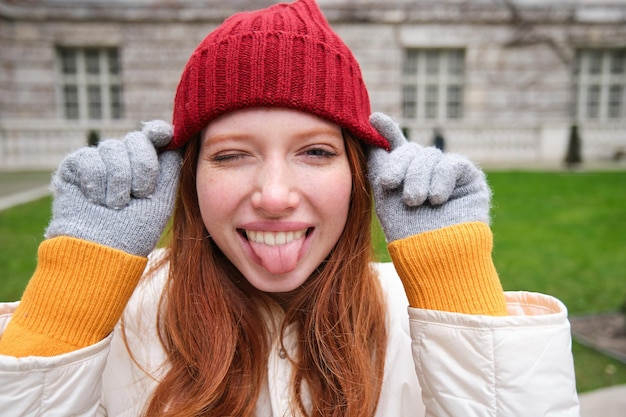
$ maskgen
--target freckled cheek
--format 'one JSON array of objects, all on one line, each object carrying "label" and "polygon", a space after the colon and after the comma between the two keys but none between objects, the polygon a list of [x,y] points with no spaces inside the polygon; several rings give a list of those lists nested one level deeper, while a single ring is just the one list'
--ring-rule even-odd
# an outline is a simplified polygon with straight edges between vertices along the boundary
[{"label": "freckled cheek", "polygon": [[198,175],[196,186],[201,214],[206,226],[208,222],[214,221],[225,215],[232,213],[237,196],[237,191],[241,189],[241,185],[237,186],[236,182],[231,179],[222,177],[218,175],[206,176]]},{"label": "freckled cheek", "polygon": [[345,224],[346,218],[348,213],[352,188],[352,181],[349,173],[340,172],[329,176],[326,181],[318,182],[318,184],[310,189],[315,190],[312,197],[317,200],[320,208],[327,212],[337,224]]}]

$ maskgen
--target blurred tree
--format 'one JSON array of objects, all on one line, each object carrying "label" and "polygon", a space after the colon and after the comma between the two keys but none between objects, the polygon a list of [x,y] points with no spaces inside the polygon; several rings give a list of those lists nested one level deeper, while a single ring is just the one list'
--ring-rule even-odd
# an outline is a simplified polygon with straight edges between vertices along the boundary
[{"label": "blurred tree", "polygon": [[568,143],[567,151],[565,157],[565,164],[568,168],[572,168],[578,165],[582,162],[581,149],[582,144],[577,125],[573,124],[570,129],[570,133]]},{"label": "blurred tree", "polygon": [[445,151],[445,140],[442,132],[440,128],[435,128],[433,134],[433,144],[435,147],[443,152]]},{"label": "blurred tree", "polygon": [[94,130],[90,130],[87,135],[87,142],[88,146],[93,147],[97,146],[100,140],[100,136],[98,132]]}]

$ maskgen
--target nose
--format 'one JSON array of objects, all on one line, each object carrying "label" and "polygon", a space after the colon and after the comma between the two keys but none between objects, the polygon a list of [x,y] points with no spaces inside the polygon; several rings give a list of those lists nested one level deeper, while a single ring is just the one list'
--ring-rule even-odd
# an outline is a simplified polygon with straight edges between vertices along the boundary
[{"label": "nose", "polygon": [[296,186],[297,181],[294,175],[285,162],[281,161],[265,162],[253,181],[256,183],[251,200],[253,208],[258,211],[269,217],[277,217],[282,216],[290,212],[299,204],[300,198]]}]

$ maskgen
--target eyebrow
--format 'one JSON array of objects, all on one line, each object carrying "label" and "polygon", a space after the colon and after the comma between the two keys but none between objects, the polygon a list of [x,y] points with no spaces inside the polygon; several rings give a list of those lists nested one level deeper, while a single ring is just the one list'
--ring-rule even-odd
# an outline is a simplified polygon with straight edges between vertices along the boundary
[{"label": "eyebrow", "polygon": [[[297,132],[294,136],[297,139],[303,139],[312,137],[327,136],[336,137],[343,140],[344,136],[342,130],[338,130],[325,126],[321,126]],[[236,141],[245,139],[251,136],[251,134],[237,131],[235,128],[234,130],[207,136],[202,133],[202,143],[206,143],[209,139],[212,143],[218,143],[224,141]]]},{"label": "eyebrow", "polygon": [[298,133],[295,135],[297,138],[304,137],[330,136],[336,136],[339,138],[343,138],[343,134],[341,129],[337,130],[330,127],[325,126],[321,127],[315,127],[311,129]]},{"label": "eyebrow", "polygon": [[213,143],[217,143],[225,141],[235,141],[246,138],[250,136],[249,134],[241,133],[234,133],[236,132],[231,133],[225,132],[227,133],[219,133],[207,137],[204,133],[201,137],[201,143],[205,143],[209,141],[209,140]]}]

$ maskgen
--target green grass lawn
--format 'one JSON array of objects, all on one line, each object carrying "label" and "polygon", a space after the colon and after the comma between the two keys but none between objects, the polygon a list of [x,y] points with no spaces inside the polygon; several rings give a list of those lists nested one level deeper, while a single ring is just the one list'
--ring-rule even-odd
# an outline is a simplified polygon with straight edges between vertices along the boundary
[{"label": "green grass lawn", "polygon": [[[505,290],[537,291],[553,295],[564,301],[572,315],[576,315],[617,310],[626,300],[626,172],[572,172],[550,173],[520,172],[494,172],[487,175],[494,192],[493,204],[494,258]],[[0,212],[0,300],[5,301],[18,299],[36,264],[36,250],[49,218],[50,198],[44,199]],[[573,348],[578,387],[581,392],[626,382],[626,365],[574,342]],[[379,257],[388,261],[383,234],[375,227],[375,240]]]},{"label": "green grass lawn", "polygon": [[566,303],[571,314],[587,313],[618,309],[626,299],[626,172],[605,172],[601,173],[492,173],[488,177],[494,191],[493,204],[494,259],[506,290],[529,289],[555,295]]},{"label": "green grass lawn", "polygon": [[19,299],[23,290],[35,267],[38,245],[43,239],[43,234],[50,217],[50,196],[36,201],[1,211],[0,212],[0,301],[11,301]]}]

